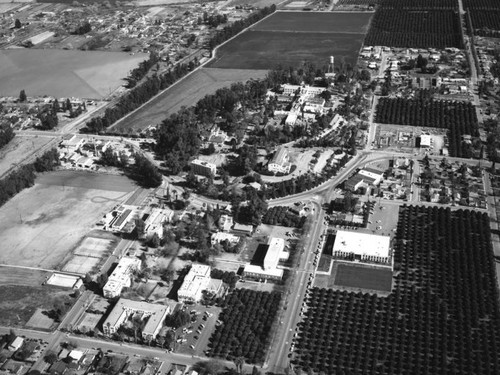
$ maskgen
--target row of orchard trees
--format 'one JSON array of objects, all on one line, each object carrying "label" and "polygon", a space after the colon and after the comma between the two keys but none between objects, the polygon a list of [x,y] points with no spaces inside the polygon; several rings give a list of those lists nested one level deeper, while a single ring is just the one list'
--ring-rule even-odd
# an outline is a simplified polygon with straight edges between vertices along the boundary
[{"label": "row of orchard trees", "polygon": [[433,100],[422,96],[414,99],[396,98],[389,98],[385,97],[380,99],[377,106],[375,121],[379,123],[441,128],[449,130],[449,149],[452,156],[464,157],[468,158],[472,156],[472,151],[471,146],[463,142],[463,135],[469,135],[475,138],[479,136],[477,115],[473,104],[469,102],[461,102],[438,100]]},{"label": "row of orchard trees", "polygon": [[410,12],[406,9],[399,9],[379,8],[374,15],[368,34],[365,39],[365,45],[374,45],[407,48],[411,47],[416,48],[441,48],[452,47],[463,48],[463,43],[461,36],[460,19],[456,11],[450,10],[433,10],[414,12]]},{"label": "row of orchard trees", "polygon": [[313,288],[307,296],[307,308],[304,321],[299,324],[299,334],[292,362],[295,366],[329,374],[349,373],[392,374],[500,374],[500,313],[488,214],[469,210],[455,210],[433,207],[401,206],[395,248],[395,273],[393,291],[388,297],[329,289]]},{"label": "row of orchard trees", "polygon": [[276,318],[281,298],[281,294],[277,292],[263,292],[246,289],[234,289],[226,298],[219,319],[222,323],[217,326],[210,339],[209,348],[209,355],[231,360],[242,356],[248,363],[262,363],[271,339],[271,331]]}]

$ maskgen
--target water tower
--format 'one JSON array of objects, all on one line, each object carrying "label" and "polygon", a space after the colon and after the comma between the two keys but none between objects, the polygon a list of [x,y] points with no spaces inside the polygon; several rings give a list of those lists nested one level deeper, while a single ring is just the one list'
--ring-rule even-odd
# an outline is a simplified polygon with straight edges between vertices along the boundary
[{"label": "water tower", "polygon": [[330,56],[330,58],[328,68],[328,73],[333,73],[334,71],[334,56]]}]

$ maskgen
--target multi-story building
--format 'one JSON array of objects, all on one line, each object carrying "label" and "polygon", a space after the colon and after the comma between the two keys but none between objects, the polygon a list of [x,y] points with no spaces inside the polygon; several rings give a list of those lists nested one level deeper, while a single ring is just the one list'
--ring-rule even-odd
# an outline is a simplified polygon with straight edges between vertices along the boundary
[{"label": "multi-story building", "polygon": [[197,174],[205,176],[215,176],[216,172],[216,165],[212,163],[209,163],[198,159],[194,159],[196,160],[191,161],[190,165],[194,173]]},{"label": "multi-story building", "polygon": [[183,283],[177,292],[179,302],[199,302],[202,298],[204,289],[214,294],[218,294],[222,286],[222,281],[210,278],[211,270],[209,266],[198,264],[193,264],[190,270],[184,279]]},{"label": "multi-story building", "polygon": [[251,263],[244,266],[244,276],[261,279],[268,279],[281,280],[283,273],[283,269],[277,268],[278,262],[283,259],[287,259],[288,255],[284,250],[285,246],[284,240],[281,238],[270,238],[267,244],[260,245],[255,253]]},{"label": "multi-story building", "polygon": [[141,265],[141,261],[138,258],[124,257],[120,259],[118,264],[113,272],[109,277],[107,282],[103,288],[103,293],[105,297],[110,298],[114,298],[120,296],[121,292],[124,287],[130,287],[132,274],[135,270],[139,269]]},{"label": "multi-story building", "polygon": [[142,331],[142,336],[144,340],[154,340],[161,329],[164,321],[167,315],[172,312],[175,307],[168,305],[153,304],[149,303],[129,300],[120,298],[103,324],[103,331],[106,336],[111,336],[117,332],[119,328],[132,314],[140,314],[142,319],[147,319],[147,322]]}]

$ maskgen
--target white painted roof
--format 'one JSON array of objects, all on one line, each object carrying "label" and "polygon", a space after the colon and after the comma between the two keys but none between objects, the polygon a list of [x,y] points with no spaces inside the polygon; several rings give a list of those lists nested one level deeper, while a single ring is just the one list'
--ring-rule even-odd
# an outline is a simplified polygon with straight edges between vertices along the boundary
[{"label": "white painted roof", "polygon": [[338,231],[336,235],[333,251],[338,251],[357,254],[355,255],[362,255],[384,257],[389,257],[390,240],[390,236],[375,235],[371,234],[347,231]]}]

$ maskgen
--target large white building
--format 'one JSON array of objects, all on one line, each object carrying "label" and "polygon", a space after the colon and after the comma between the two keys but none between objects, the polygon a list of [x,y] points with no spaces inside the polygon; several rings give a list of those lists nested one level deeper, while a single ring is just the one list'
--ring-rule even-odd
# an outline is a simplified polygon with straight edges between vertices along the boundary
[{"label": "large white building", "polygon": [[199,302],[202,298],[204,289],[217,295],[222,285],[222,281],[213,279],[210,277],[211,269],[208,265],[193,264],[190,270],[184,279],[183,283],[177,292],[179,302]]},{"label": "large white building", "polygon": [[130,287],[132,274],[135,270],[139,269],[141,265],[141,261],[136,258],[124,257],[120,259],[118,264],[113,272],[109,277],[107,282],[103,288],[103,292],[104,296],[108,298],[112,298],[120,296],[121,292],[124,287]]},{"label": "large white building", "polygon": [[275,173],[289,173],[291,166],[289,160],[289,156],[288,151],[285,147],[280,147],[275,153],[275,154],[271,160],[268,165],[268,171]]},{"label": "large white building", "polygon": [[384,264],[392,266],[392,258],[390,248],[390,236],[385,236],[341,230],[337,232],[333,248],[333,257],[341,259],[355,261]]},{"label": "large white building", "polygon": [[244,275],[250,277],[262,279],[273,279],[280,280],[283,275],[283,269],[278,269],[277,266],[279,261],[283,259],[287,259],[288,255],[284,250],[285,246],[284,239],[280,238],[270,238],[266,246],[267,247],[265,255],[262,261],[251,262],[255,264],[248,264],[244,266]]},{"label": "large white building", "polygon": [[104,334],[110,336],[117,332],[120,326],[133,314],[140,314],[142,319],[147,319],[147,323],[142,331],[142,337],[146,340],[154,340],[161,329],[164,321],[167,315],[173,311],[172,307],[168,305],[162,305],[136,301],[120,298],[117,303],[103,324],[103,330]]}]

